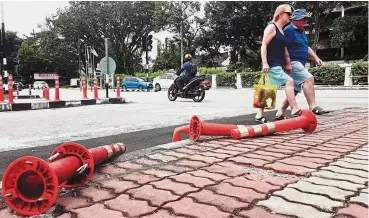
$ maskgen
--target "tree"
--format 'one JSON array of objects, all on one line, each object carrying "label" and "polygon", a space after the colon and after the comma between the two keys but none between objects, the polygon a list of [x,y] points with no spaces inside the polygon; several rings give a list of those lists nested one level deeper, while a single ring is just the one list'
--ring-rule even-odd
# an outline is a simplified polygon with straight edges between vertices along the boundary
[{"label": "tree", "polygon": [[22,39],[21,39],[18,37],[16,32],[11,31],[7,31],[5,35],[4,50],[4,55],[7,59],[7,70],[14,73],[15,72],[16,60],[15,60],[19,49],[20,49],[22,43]]}]

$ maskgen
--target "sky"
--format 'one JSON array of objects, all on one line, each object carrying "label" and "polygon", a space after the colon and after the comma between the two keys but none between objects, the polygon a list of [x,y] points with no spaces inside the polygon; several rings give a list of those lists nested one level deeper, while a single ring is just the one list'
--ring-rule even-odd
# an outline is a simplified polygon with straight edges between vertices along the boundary
[{"label": "sky", "polygon": [[68,5],[68,1],[3,1],[4,22],[6,31],[13,31],[17,32],[19,37],[29,36],[32,31],[37,32],[41,30],[36,26],[45,22],[46,17],[50,16],[57,13],[57,8],[63,8]]}]

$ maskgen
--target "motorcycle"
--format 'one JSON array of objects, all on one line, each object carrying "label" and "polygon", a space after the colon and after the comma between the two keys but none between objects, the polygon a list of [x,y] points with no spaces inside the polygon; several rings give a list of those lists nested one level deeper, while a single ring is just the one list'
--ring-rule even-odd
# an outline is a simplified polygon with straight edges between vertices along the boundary
[{"label": "motorcycle", "polygon": [[195,77],[188,83],[183,87],[183,93],[179,93],[177,83],[177,79],[178,81],[179,77],[176,78],[173,83],[168,90],[168,98],[170,101],[174,101],[179,97],[188,99],[192,98],[194,102],[201,102],[205,97],[205,87],[201,84],[205,79],[205,75],[200,75],[202,76],[197,76]]}]

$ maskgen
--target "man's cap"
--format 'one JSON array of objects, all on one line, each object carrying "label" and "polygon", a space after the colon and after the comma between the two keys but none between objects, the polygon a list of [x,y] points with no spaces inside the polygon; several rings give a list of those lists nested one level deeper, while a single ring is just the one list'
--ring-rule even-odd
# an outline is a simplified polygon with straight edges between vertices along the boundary
[{"label": "man's cap", "polygon": [[294,20],[300,20],[305,18],[309,18],[310,16],[310,14],[304,9],[296,9],[295,11],[294,9],[291,19]]}]

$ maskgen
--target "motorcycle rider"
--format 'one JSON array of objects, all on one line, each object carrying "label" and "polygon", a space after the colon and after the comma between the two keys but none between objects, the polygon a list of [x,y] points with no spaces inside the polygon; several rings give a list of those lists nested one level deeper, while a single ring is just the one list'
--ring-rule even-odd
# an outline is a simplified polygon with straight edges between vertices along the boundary
[{"label": "motorcycle rider", "polygon": [[[175,73],[179,76],[180,76],[178,80],[177,81],[177,85],[179,93],[179,94],[183,94],[183,90],[184,84],[188,83],[191,79],[195,77],[196,73],[194,74],[193,75],[192,62],[192,57],[189,53],[184,56],[184,60],[185,62],[180,70]],[[181,72],[186,71],[183,73]]]}]

